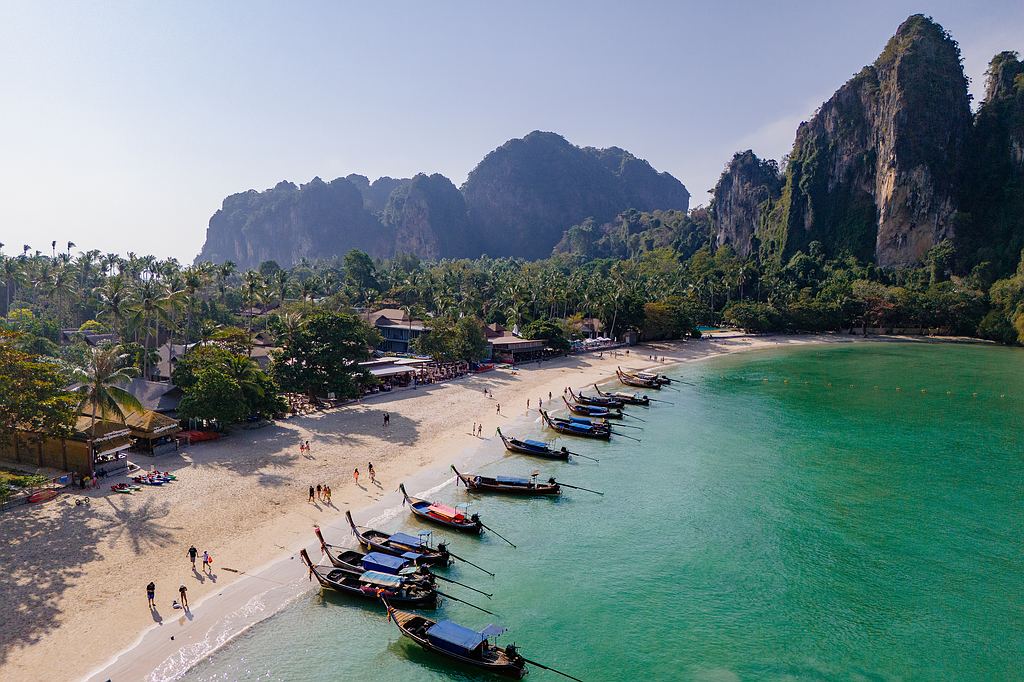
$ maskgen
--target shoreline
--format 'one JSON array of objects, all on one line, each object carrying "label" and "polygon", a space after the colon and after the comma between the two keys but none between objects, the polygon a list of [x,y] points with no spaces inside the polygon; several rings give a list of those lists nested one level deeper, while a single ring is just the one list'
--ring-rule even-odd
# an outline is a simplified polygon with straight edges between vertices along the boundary
[{"label": "shoreline", "polygon": [[[710,339],[654,343],[633,347],[629,356],[570,356],[519,369],[517,375],[496,371],[396,394],[379,395],[316,415],[293,418],[274,426],[286,437],[269,439],[276,448],[268,463],[259,432],[241,430],[215,447],[182,454],[189,463],[178,480],[200,468],[199,476],[236,474],[237,482],[262,508],[262,520],[232,509],[211,509],[208,513],[227,515],[209,543],[216,561],[213,573],[223,585],[187,582],[184,553],[193,530],[180,525],[159,539],[161,553],[170,558],[169,546],[181,547],[176,570],[166,566],[158,580],[158,609],[167,617],[140,618],[142,574],[113,591],[109,601],[81,600],[81,593],[100,588],[110,563],[124,564],[101,556],[80,569],[86,575],[77,583],[65,585],[54,601],[68,600],[77,611],[27,645],[5,651],[0,673],[36,678],[45,670],[55,679],[175,679],[238,636],[313,588],[295,564],[299,548],[314,548],[311,525],[320,524],[329,542],[353,544],[342,512],[348,507],[359,523],[382,527],[401,513],[400,496],[390,489],[404,480],[412,493],[439,488],[452,480],[448,464],[477,466],[504,456],[494,445],[493,426],[537,414],[521,410],[527,399],[550,392],[557,397],[564,385],[582,386],[614,380],[614,367],[665,368],[740,352],[816,344],[889,341],[944,342],[959,340],[913,337],[857,337],[833,335],[769,336],[722,334]],[[379,476],[388,480],[379,490],[347,483],[337,485],[337,504],[325,514],[318,503],[312,516],[309,504],[290,501],[283,514],[266,514],[266,506],[281,507],[280,487],[289,487],[274,470],[295,465],[308,480],[309,470],[333,481],[354,463],[366,460],[369,449]],[[386,453],[372,446],[391,435],[350,428],[361,426],[384,409],[399,417],[399,428],[412,428],[412,436],[403,433]],[[189,585],[192,611],[188,615],[165,607],[177,581]],[[303,463],[285,453],[310,432],[317,455],[326,450],[328,456]],[[54,657],[54,651],[67,651],[84,634],[76,625],[93,635],[92,656]],[[483,422],[488,435],[481,440],[458,429],[451,418],[453,412],[461,423]],[[224,451],[253,465],[233,472],[216,457]],[[205,483],[216,502],[218,486],[197,478],[195,485]],[[494,402],[502,402],[507,416],[493,415]],[[271,480],[267,486],[253,485],[250,476]],[[484,386],[496,396],[493,400],[480,400]],[[231,529],[253,521],[247,532],[231,533]],[[665,362],[654,362],[643,353],[665,356]],[[136,541],[134,562],[146,545]],[[181,516],[181,509],[165,509],[166,516]],[[94,503],[104,499],[102,491],[95,491]],[[164,470],[166,461],[155,461]]]}]

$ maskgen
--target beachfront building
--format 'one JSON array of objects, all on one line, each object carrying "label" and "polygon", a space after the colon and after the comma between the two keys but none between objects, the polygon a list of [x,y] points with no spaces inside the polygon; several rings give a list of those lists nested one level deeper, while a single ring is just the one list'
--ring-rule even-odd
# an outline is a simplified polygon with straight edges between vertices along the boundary
[{"label": "beachfront building", "polygon": [[405,310],[394,308],[385,308],[361,314],[362,319],[376,328],[381,335],[382,341],[378,348],[381,352],[407,354],[411,351],[411,341],[423,334],[429,333],[429,328],[425,321],[412,318]]},{"label": "beachfront building", "polygon": [[498,323],[493,323],[485,327],[485,335],[491,348],[491,356],[495,361],[513,364],[541,358],[545,353],[545,340],[537,340],[525,339],[506,329]]},{"label": "beachfront building", "polygon": [[178,450],[178,440],[176,435],[182,431],[177,420],[150,410],[145,410],[141,412],[134,412],[126,416],[126,425],[129,429],[133,442],[133,451],[155,456]]},{"label": "beachfront building", "polygon": [[431,362],[427,359],[417,358],[384,357],[359,363],[360,367],[364,368],[379,381],[379,389],[386,390],[410,385],[418,376],[424,366]]},{"label": "beachfront building", "polygon": [[82,476],[113,473],[127,466],[127,451],[132,445],[130,429],[126,425],[81,414],[76,420],[72,434],[64,439],[26,431],[19,431],[4,443],[0,443],[0,459],[19,464],[36,467],[45,467],[78,473]]},{"label": "beachfront building", "polygon": [[152,411],[176,420],[178,406],[183,397],[183,393],[180,388],[168,382],[147,381],[141,378],[135,378],[120,386],[136,398],[145,410]]}]

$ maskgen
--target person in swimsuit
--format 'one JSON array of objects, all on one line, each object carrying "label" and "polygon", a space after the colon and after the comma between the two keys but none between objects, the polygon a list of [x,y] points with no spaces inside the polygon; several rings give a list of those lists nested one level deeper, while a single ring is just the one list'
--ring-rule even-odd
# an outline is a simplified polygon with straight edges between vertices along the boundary
[{"label": "person in swimsuit", "polygon": [[187,589],[185,585],[181,585],[179,588],[180,602],[183,609],[187,611],[189,608],[187,596]]}]

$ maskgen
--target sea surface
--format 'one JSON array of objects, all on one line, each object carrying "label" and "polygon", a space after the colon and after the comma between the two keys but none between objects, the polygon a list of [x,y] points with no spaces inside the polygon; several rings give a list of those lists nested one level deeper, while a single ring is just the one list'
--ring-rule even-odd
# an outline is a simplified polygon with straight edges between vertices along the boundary
[{"label": "sea surface", "polygon": [[[436,614],[479,628],[493,621],[510,628],[500,643],[514,642],[529,657],[588,680],[1021,680],[1024,645],[1024,351],[996,347],[893,343],[820,346],[746,353],[681,366],[669,373],[682,382],[656,396],[673,403],[629,410],[643,430],[621,429],[644,442],[565,440],[569,448],[601,459],[554,463],[507,455],[495,438],[478,470],[498,474],[525,474],[536,468],[565,482],[603,491],[604,497],[568,489],[560,500],[470,498],[464,489],[446,486],[431,496],[451,503],[471,500],[485,522],[519,545],[514,549],[492,535],[453,538],[453,550],[497,573],[495,579],[458,563],[446,575],[494,593],[490,600],[453,586],[441,588],[501,615],[495,618],[449,601]],[[380,608],[313,591],[242,635],[187,673],[186,680],[461,680],[481,678],[403,640]],[[525,415],[505,428],[519,437],[553,437]],[[419,529],[403,512],[388,529]],[[555,674],[533,668],[529,680],[557,680]]]}]

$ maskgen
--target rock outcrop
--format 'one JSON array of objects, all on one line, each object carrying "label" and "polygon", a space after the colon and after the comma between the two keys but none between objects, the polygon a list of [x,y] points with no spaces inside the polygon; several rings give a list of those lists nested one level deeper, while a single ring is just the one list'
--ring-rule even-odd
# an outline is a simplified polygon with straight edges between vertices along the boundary
[{"label": "rock outcrop", "polygon": [[600,149],[576,147],[555,133],[535,131],[521,139],[511,140],[487,155],[470,174],[462,188],[470,221],[479,232],[484,252],[492,256],[519,256],[536,259],[548,256],[567,228],[590,218],[599,223],[608,221],[627,208],[642,210],[665,209],[688,210],[689,194],[681,183],[670,175],[656,172],[649,164],[618,148]]},{"label": "rock outcrop", "polygon": [[887,267],[918,263],[933,245],[956,234],[960,172],[971,125],[968,93],[957,44],[938,24],[920,14],[906,19],[878,58],[838,90],[809,121],[800,124],[785,172],[785,183],[778,200],[765,207],[759,199],[764,186],[751,184],[748,197],[741,177],[724,176],[720,186],[720,232],[715,238],[737,244],[753,230],[762,256],[783,260],[817,240],[833,255],[845,251]]},{"label": "rock outcrop", "polygon": [[568,228],[590,217],[603,223],[625,210],[688,209],[689,194],[679,181],[620,148],[597,149],[576,147],[554,133],[533,132],[522,139],[512,140],[489,154],[471,174],[460,191],[445,176],[420,174],[410,179],[381,178],[371,183],[367,177],[354,174],[324,184],[319,178],[301,187],[285,182],[263,192],[250,191],[228,197],[210,222],[205,245],[197,260],[233,260],[242,268],[256,267],[262,260],[273,259],[285,267],[302,258],[319,259],[343,256],[349,250],[359,248],[378,258],[408,252],[427,259],[490,256],[547,257]]},{"label": "rock outcrop", "polygon": [[771,203],[780,196],[783,180],[776,162],[771,160],[761,160],[750,149],[736,154],[723,172],[713,191],[713,197],[710,209],[715,235],[716,247],[730,245],[738,255],[745,258],[757,251],[758,240],[755,236],[756,228],[762,224],[764,218],[771,209]]}]

